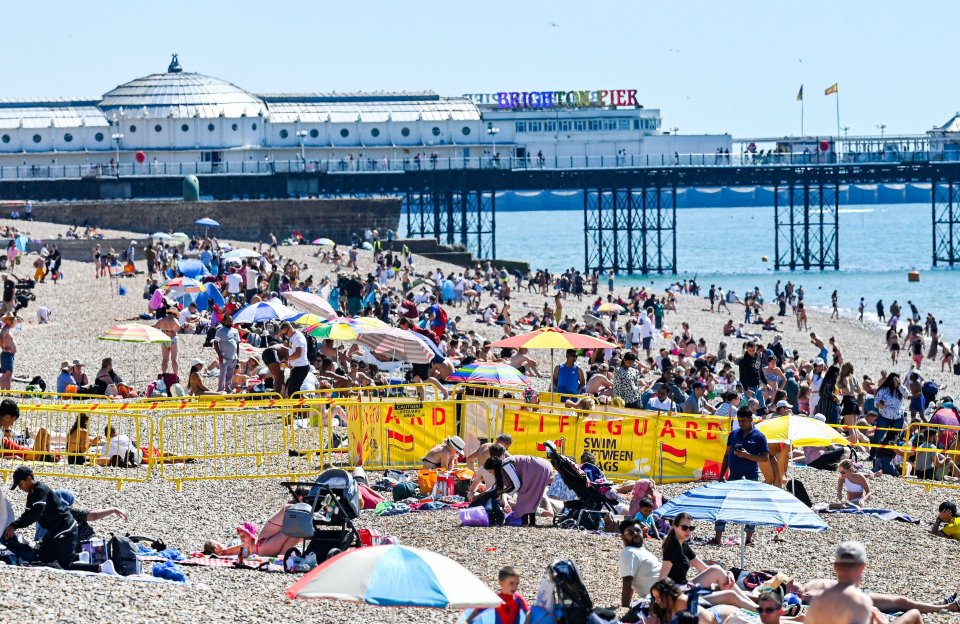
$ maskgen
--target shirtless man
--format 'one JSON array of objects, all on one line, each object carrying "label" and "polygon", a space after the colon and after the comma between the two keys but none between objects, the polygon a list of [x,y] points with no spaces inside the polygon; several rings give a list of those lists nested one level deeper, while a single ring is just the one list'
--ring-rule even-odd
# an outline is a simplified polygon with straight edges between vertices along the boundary
[{"label": "shirtless man", "polygon": [[464,441],[458,436],[451,436],[432,448],[422,460],[423,462],[422,468],[429,470],[440,470],[449,471],[455,468],[459,454],[463,452],[465,445]]},{"label": "shirtless man", "polygon": [[539,370],[536,360],[534,360],[527,355],[529,349],[523,348],[519,348],[511,355],[510,360],[511,365],[515,368],[518,368],[523,365],[529,376],[541,377],[543,376]]},{"label": "shirtless man", "polygon": [[[806,619],[808,624],[831,624],[835,622],[862,622],[866,624],[873,622],[896,624],[922,624],[921,613],[933,613],[956,612],[958,608],[956,602],[936,605],[914,601],[902,596],[872,593],[867,594],[859,587],[867,565],[866,549],[862,543],[847,540],[837,547],[834,568],[837,580],[819,579],[810,582],[795,591],[804,601],[809,601],[811,606]],[[890,622],[881,612],[905,612],[902,616]]]},{"label": "shirtless man", "polygon": [[178,376],[178,334],[181,328],[177,315],[177,311],[175,306],[170,305],[166,309],[165,315],[153,326],[171,338],[170,344],[161,344],[161,350],[162,360],[161,364],[162,372],[167,373],[170,366],[172,363],[172,371],[174,375]]},{"label": "shirtless man", "polygon": [[2,327],[0,330],[0,362],[0,390],[10,390],[13,374],[15,357],[17,349],[13,335],[13,331],[18,323],[18,319],[12,312],[8,312],[0,320]]},{"label": "shirtless man", "polygon": [[599,396],[611,396],[613,386],[612,379],[613,374],[609,369],[609,365],[603,364],[597,373],[592,376],[587,382],[584,391],[585,394]]}]

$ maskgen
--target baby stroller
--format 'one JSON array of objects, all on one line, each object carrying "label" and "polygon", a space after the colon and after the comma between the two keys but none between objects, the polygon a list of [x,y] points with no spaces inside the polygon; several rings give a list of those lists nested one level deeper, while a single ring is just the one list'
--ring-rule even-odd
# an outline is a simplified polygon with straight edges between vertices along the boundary
[{"label": "baby stroller", "polygon": [[284,560],[289,561],[293,556],[304,557],[313,552],[318,563],[353,547],[362,545],[359,534],[353,522],[360,514],[360,499],[359,490],[352,476],[342,469],[329,469],[319,475],[314,482],[281,482],[291,494],[293,504],[284,514],[281,531],[287,536],[304,540],[303,549],[291,548],[285,553]]},{"label": "baby stroller", "polygon": [[554,524],[566,528],[577,528],[585,530],[598,530],[604,512],[615,512],[615,502],[607,498],[608,486],[590,482],[587,476],[573,460],[560,454],[553,443],[548,441],[544,443],[547,457],[565,484],[577,497],[573,500],[565,501],[563,510],[554,517]]}]

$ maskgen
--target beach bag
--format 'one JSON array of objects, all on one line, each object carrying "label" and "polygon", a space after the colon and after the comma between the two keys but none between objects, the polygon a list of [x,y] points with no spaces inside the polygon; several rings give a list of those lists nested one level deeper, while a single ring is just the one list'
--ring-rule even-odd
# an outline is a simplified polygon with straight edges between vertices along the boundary
[{"label": "beach bag", "polygon": [[960,363],[957,363],[953,365],[953,371],[954,375],[960,375]]},{"label": "beach bag", "polygon": [[107,546],[107,554],[117,573],[122,576],[129,576],[141,573],[141,564],[137,556],[137,548],[133,541],[126,537],[120,536],[112,536]]},{"label": "beach bag", "polygon": [[485,507],[467,507],[458,511],[460,521],[462,526],[475,527],[486,527],[490,526],[489,518]]},{"label": "beach bag", "polygon": [[438,471],[435,469],[422,469],[418,471],[418,486],[421,493],[426,494],[433,492],[434,487],[436,484],[438,476]]},{"label": "beach bag", "polygon": [[151,310],[156,310],[163,306],[165,302],[163,293],[159,288],[152,295],[148,304],[148,308]]},{"label": "beach bag", "polygon": [[314,533],[313,514],[311,506],[306,503],[297,503],[284,511],[282,526],[282,533],[288,537],[304,539],[313,537]]},{"label": "beach bag", "polygon": [[454,479],[455,477],[454,495],[459,496],[466,499],[469,491],[470,486],[476,474],[471,470],[462,468],[453,470]]}]

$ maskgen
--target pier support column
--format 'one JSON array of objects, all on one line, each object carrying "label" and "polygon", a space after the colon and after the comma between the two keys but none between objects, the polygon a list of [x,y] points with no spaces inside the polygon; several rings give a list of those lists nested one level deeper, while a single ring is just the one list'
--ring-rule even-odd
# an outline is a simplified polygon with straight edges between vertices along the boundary
[{"label": "pier support column", "polygon": [[[838,183],[826,183],[790,182],[784,187],[774,185],[775,254],[774,259],[774,269],[839,270],[839,204],[840,192]],[[786,198],[781,196],[781,190],[785,191]]]},{"label": "pier support column", "polygon": [[479,259],[496,259],[495,230],[496,226],[495,213],[496,196],[493,191],[467,189],[454,191],[409,190],[404,196],[403,210],[406,214],[407,234],[413,237],[436,238],[440,244],[461,245]]},{"label": "pier support column", "polygon": [[933,244],[933,266],[946,265],[952,267],[960,263],[960,207],[958,207],[958,183],[953,180],[934,180],[931,184]]},{"label": "pier support column", "polygon": [[587,274],[596,271],[605,272],[612,268],[615,272],[629,274],[676,273],[676,186],[657,186],[638,189],[584,189],[584,269]]}]

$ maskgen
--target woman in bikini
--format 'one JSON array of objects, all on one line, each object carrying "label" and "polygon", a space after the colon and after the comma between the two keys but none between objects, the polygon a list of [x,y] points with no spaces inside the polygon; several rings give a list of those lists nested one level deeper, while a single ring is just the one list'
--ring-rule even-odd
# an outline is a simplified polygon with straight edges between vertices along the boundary
[{"label": "woman in bikini", "polygon": [[[830,508],[835,509],[853,506],[862,507],[871,495],[870,485],[864,476],[856,472],[850,459],[843,459],[838,466],[837,500],[830,503]],[[844,491],[847,495],[844,501]]]}]

